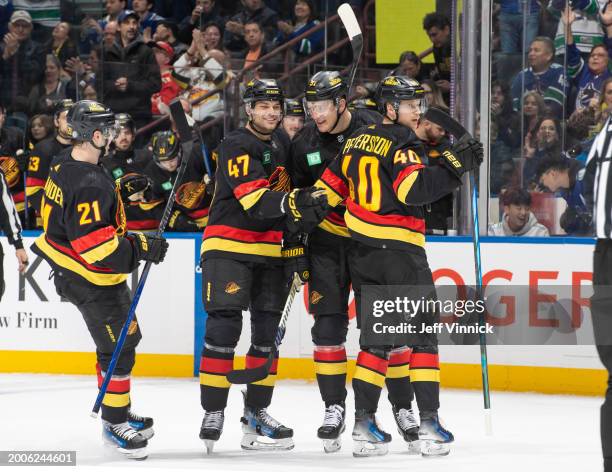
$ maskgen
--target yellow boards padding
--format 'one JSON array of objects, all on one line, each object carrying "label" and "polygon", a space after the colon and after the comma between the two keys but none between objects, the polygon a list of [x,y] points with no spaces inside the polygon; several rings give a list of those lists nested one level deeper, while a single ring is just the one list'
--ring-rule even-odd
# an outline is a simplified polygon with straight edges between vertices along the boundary
[{"label": "yellow boards padding", "polygon": [[[414,51],[418,54],[431,47],[431,43],[422,27],[422,22],[425,15],[436,10],[436,0],[376,0],[375,4],[376,22],[376,63],[385,64],[397,63],[400,55],[403,51],[410,50]],[[433,62],[433,55],[429,55],[423,62]]]}]

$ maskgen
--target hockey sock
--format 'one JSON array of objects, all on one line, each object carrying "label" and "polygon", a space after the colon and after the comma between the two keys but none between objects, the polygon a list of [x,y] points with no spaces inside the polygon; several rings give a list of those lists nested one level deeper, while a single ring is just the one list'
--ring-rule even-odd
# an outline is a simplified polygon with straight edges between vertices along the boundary
[{"label": "hockey sock", "polygon": [[[278,359],[278,351],[267,377],[262,380],[247,385],[247,390],[246,403],[249,407],[258,408],[265,408],[270,405],[277,375]],[[246,357],[246,368],[253,368],[258,367],[265,363],[273,347],[251,345]]]},{"label": "hockey sock", "polygon": [[439,400],[439,385],[440,381],[439,358],[437,353],[433,353],[417,352],[413,351],[410,360],[410,378],[420,413],[427,411],[437,411],[440,405]]},{"label": "hockey sock", "polygon": [[317,381],[322,399],[327,407],[333,404],[343,404],[347,396],[346,385],[347,359],[344,346],[315,346],[313,353]]},{"label": "hockey sock", "polygon": [[356,410],[364,410],[370,413],[376,412],[382,388],[384,386],[386,373],[387,373],[388,361],[383,351],[378,351],[375,353],[362,350],[358,355],[356,367],[352,383],[355,397],[355,406]]},{"label": "hockey sock", "polygon": [[411,349],[407,347],[403,347],[392,350],[390,355],[386,378],[385,382],[388,390],[388,397],[391,404],[398,410],[403,409],[411,410],[411,403],[414,397],[414,393],[410,381],[410,365]]},{"label": "hockey sock", "polygon": [[[113,375],[108,385],[106,392],[102,401],[102,419],[113,424],[123,423],[127,421],[130,402],[130,375]],[[102,385],[106,372],[102,371],[100,366],[97,362],[96,367],[98,383],[98,389]]]},{"label": "hockey sock", "polygon": [[232,348],[227,348],[205,345],[202,351],[199,373],[201,397],[201,404],[205,411],[215,411],[222,410],[226,407],[230,384],[225,375],[233,369],[234,351]]}]

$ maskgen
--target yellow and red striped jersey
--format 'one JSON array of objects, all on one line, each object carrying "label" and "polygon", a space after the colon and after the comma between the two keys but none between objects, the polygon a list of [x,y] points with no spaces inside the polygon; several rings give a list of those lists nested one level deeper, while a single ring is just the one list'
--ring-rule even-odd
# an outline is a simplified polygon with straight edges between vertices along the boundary
[{"label": "yellow and red striped jersey", "polygon": [[208,216],[208,222],[204,232],[201,250],[203,257],[223,257],[241,260],[260,262],[280,260],[281,254],[281,244],[285,217],[282,211],[282,200],[289,188],[289,180],[284,169],[285,157],[290,143],[279,133],[274,133],[269,141],[261,140],[246,128],[240,128],[230,133],[219,146],[218,151],[215,192]]},{"label": "yellow and red striped jersey", "polygon": [[423,149],[421,143],[411,130],[398,124],[382,124],[364,127],[354,133],[346,142],[341,153],[323,173],[315,185],[326,190],[330,204],[334,206],[344,202],[347,209],[344,218],[351,237],[367,245],[384,248],[422,250],[425,243],[425,226],[423,205],[437,200],[459,186],[461,181],[442,166],[426,167],[422,164]]},{"label": "yellow and red striped jersey", "polygon": [[67,277],[99,286],[110,286],[123,282],[138,265],[135,250],[129,238],[124,237],[126,229],[126,221],[124,209],[116,185],[100,166],[75,160],[70,157],[63,162],[52,167],[46,182],[42,202],[43,232],[36,240],[32,246],[33,251],[48,261],[54,270],[59,270]]}]

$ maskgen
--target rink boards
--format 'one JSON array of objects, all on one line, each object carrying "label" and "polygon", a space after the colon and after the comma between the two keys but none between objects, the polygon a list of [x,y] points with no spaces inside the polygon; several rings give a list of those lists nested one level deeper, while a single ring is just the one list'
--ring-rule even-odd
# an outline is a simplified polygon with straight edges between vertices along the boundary
[{"label": "rink boards", "polygon": [[[50,267],[30,252],[31,262],[26,276],[17,276],[14,252],[3,236],[6,291],[0,303],[0,372],[29,372],[79,374],[92,373],[95,360],[93,343],[79,312],[70,304],[60,300],[49,277]],[[200,295],[201,274],[198,266],[200,238],[198,234],[169,235],[170,247],[165,263],[151,270],[137,313],[143,336],[138,351],[135,375],[178,377],[194,375],[198,365],[205,318]],[[603,392],[606,377],[593,346],[543,346],[522,345],[489,347],[491,385],[493,389],[552,393],[599,394]],[[591,280],[593,240],[561,238],[484,238],[482,246],[483,273],[489,278],[501,278],[496,282],[526,285],[531,283],[588,286]],[[279,365],[279,378],[314,379],[310,333],[312,321],[307,312],[305,297],[301,293],[293,307]],[[474,283],[473,249],[469,238],[428,238],[427,250],[431,268],[437,284]],[[442,384],[447,387],[480,388],[480,355],[478,346],[440,346]],[[358,339],[353,317],[346,350],[353,358],[358,351]],[[247,352],[250,334],[246,322],[237,353]],[[37,232],[28,232],[24,242],[28,248]],[[135,285],[136,273],[128,281]],[[583,307],[586,319],[589,313],[588,307]],[[351,318],[355,315],[351,303]]]}]

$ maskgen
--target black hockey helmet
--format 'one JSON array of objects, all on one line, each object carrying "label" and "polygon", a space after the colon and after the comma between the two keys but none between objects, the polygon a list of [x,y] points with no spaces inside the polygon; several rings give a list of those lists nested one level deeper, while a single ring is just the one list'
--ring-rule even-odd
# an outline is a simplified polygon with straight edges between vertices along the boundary
[{"label": "black hockey helmet", "polygon": [[95,101],[89,100],[83,100],[74,104],[70,109],[67,116],[67,120],[70,130],[70,138],[79,141],[90,141],[93,137],[94,132],[98,130],[105,134],[115,130],[116,126],[115,115],[110,109]]},{"label": "black hockey helmet", "polygon": [[71,99],[62,99],[58,100],[54,103],[53,108],[54,117],[57,118],[61,113],[65,111],[69,111],[74,105],[74,101]]},{"label": "black hockey helmet", "polygon": [[136,194],[145,191],[149,189],[151,185],[149,178],[145,175],[137,173],[128,173],[118,179],[118,183],[122,200],[126,203],[133,200],[129,199]]},{"label": "black hockey helmet", "polygon": [[278,82],[274,79],[253,79],[247,83],[245,91],[243,95],[243,99],[245,103],[254,104],[259,101],[266,101],[270,100],[279,101],[282,107],[284,102],[284,94]]},{"label": "black hockey helmet", "polygon": [[284,116],[290,116],[303,117],[305,116],[305,112],[301,101],[293,99],[285,99],[285,107]]},{"label": "black hockey helmet", "polygon": [[380,113],[386,116],[386,103],[392,103],[397,112],[399,108],[399,102],[403,100],[425,100],[425,91],[421,85],[417,80],[404,76],[390,75],[381,80],[376,90],[375,99]]},{"label": "black hockey helmet", "polygon": [[135,125],[133,120],[131,116],[127,113],[119,113],[115,115],[115,117],[116,121],[119,128],[127,128],[131,130],[133,133],[135,130]]},{"label": "black hockey helmet", "polygon": [[172,131],[160,131],[153,134],[152,141],[152,146],[153,158],[158,163],[174,159],[176,157],[180,157],[180,142],[178,136]]},{"label": "black hockey helmet", "polygon": [[346,98],[348,94],[348,86],[346,80],[336,71],[320,71],[311,77],[307,84],[305,91],[305,101],[313,101],[332,100],[336,101],[343,97]]}]

